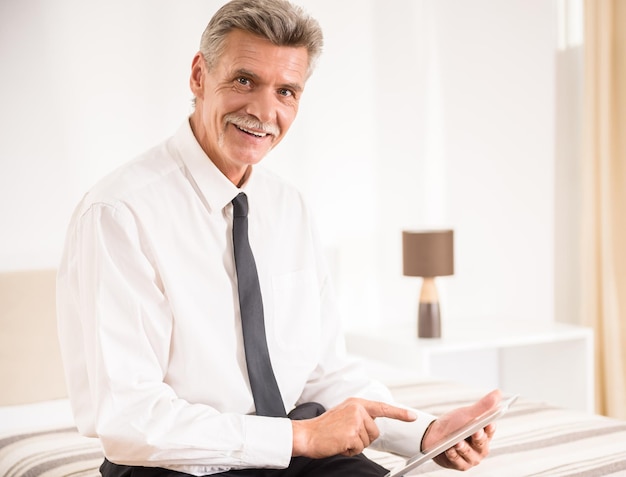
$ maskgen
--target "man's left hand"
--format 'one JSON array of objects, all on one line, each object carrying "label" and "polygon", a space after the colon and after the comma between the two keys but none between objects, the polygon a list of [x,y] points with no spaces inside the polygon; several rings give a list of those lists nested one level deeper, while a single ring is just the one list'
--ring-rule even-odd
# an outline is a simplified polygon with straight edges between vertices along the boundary
[{"label": "man's left hand", "polygon": [[[469,438],[457,444],[433,459],[443,467],[459,470],[466,470],[478,464],[488,455],[490,442],[495,432],[495,424],[489,424],[483,429],[475,433]],[[502,398],[499,389],[488,394],[472,405],[451,411],[443,415],[432,423],[428,429],[422,441],[422,450],[427,449],[450,432],[460,427],[465,423],[496,406]]]}]

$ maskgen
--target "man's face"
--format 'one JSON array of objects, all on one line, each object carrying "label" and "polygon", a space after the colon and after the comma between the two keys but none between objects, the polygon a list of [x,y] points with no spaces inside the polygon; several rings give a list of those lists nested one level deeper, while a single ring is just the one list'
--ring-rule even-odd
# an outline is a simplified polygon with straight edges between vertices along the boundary
[{"label": "man's face", "polygon": [[284,47],[276,46],[264,39],[240,30],[234,30],[227,35],[223,53],[211,70],[207,71],[203,56],[197,53],[192,65],[191,88],[196,97],[196,109],[192,116],[191,122],[194,133],[203,149],[220,170],[235,184],[239,184],[249,165],[256,164],[275,146],[281,141],[296,117],[300,98],[306,81],[308,65],[308,53],[305,47]]}]

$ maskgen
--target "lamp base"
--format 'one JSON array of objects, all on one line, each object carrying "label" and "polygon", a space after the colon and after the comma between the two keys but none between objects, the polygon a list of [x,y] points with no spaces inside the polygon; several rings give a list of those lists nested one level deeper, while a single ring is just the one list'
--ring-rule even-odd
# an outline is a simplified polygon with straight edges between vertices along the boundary
[{"label": "lamp base", "polygon": [[418,321],[418,338],[441,338],[441,323],[439,306],[439,302],[429,303],[425,303],[419,302]]}]

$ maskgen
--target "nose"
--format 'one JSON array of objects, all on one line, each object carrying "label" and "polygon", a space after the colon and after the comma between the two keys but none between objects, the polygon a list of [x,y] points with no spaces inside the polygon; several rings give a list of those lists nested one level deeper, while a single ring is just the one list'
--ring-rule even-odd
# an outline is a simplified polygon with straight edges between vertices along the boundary
[{"label": "nose", "polygon": [[252,116],[256,117],[260,121],[264,123],[275,123],[277,115],[276,112],[276,100],[275,93],[267,88],[260,88],[248,95],[249,100],[246,106],[246,112]]}]

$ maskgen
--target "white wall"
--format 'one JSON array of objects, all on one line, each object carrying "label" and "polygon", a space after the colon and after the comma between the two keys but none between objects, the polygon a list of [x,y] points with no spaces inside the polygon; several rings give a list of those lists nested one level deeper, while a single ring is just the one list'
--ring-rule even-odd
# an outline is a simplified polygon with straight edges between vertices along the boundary
[{"label": "white wall", "polygon": [[444,144],[446,163],[446,216],[458,232],[457,269],[456,280],[450,282],[450,294],[462,294],[463,301],[450,300],[449,313],[462,316],[476,309],[482,314],[527,320],[544,320],[553,317],[554,191],[554,62],[555,22],[552,2],[475,0],[471,2],[438,3],[437,18],[446,19],[439,24],[441,72],[444,109]]},{"label": "white wall", "polygon": [[0,2],[0,62],[2,69],[0,96],[0,129],[2,136],[0,143],[0,225],[0,266],[2,270],[53,266],[58,263],[65,229],[73,208],[87,188],[102,175],[171,133],[188,111],[191,96],[186,85],[189,65],[206,18],[212,14],[214,7],[203,2],[186,2],[182,7],[166,1],[124,1],[62,0],[51,2],[44,0],[13,0]]},{"label": "white wall", "polygon": [[583,283],[581,276],[582,224],[582,152],[584,51],[583,0],[560,0],[558,4],[559,30],[559,38],[556,59],[556,106],[555,135],[556,139],[555,170],[555,260],[555,317],[557,321],[581,324],[586,322],[583,316],[581,295]]},{"label": "white wall", "polygon": [[[555,74],[556,16],[553,0],[299,0],[321,22],[326,34],[326,52],[304,95],[300,114],[288,137],[266,162],[302,188],[316,210],[348,325],[413,321],[420,279],[401,277],[401,229],[449,225],[456,230],[456,274],[439,280],[445,316],[448,322],[486,316],[503,319],[552,320],[554,315]],[[0,105],[0,225],[0,271],[56,265],[60,257],[64,232],[72,210],[82,193],[100,176],[173,132],[189,111],[188,70],[203,27],[222,1],[112,0],[100,3],[93,0],[17,0],[0,2]],[[352,203],[350,215],[342,213],[340,203]]]}]

